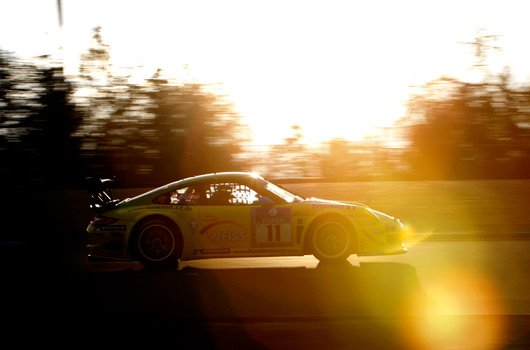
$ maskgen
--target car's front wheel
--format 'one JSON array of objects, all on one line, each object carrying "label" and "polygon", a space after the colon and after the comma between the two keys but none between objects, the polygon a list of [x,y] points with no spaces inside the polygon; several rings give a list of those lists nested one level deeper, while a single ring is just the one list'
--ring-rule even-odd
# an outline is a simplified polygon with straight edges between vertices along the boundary
[{"label": "car's front wheel", "polygon": [[135,231],[131,244],[132,244],[133,256],[139,260],[144,266],[169,266],[178,264],[179,253],[181,249],[181,245],[180,232],[175,224],[166,220],[158,219],[154,219],[143,222]]},{"label": "car's front wheel", "polygon": [[352,252],[353,240],[352,234],[348,230],[344,224],[338,221],[324,221],[317,224],[312,233],[311,240],[313,253],[316,258],[323,262],[338,262],[346,260]]}]

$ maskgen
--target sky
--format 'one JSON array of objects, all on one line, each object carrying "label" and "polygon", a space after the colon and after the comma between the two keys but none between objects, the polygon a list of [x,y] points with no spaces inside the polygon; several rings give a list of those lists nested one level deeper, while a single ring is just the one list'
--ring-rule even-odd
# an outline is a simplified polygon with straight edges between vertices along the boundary
[{"label": "sky", "polygon": [[530,82],[530,49],[529,44],[530,22],[527,17],[530,1],[447,0],[443,1],[415,0],[388,1],[234,0],[142,0],[62,0],[63,28],[59,28],[57,0],[0,0],[0,48],[14,53],[21,57],[32,57],[47,54],[58,55],[69,72],[75,72],[80,54],[87,50],[94,28],[101,25],[103,41],[111,46],[113,63],[116,67],[139,67],[140,76],[150,77],[157,68],[162,68],[166,74],[179,78],[187,74],[202,83],[217,83],[223,94],[227,94],[250,127],[256,144],[281,143],[284,138],[292,136],[291,126],[300,125],[305,142],[323,142],[338,137],[350,140],[357,140],[373,132],[373,128],[391,126],[405,111],[405,103],[410,96],[412,86],[417,86],[443,75],[467,80],[473,61],[471,46],[461,43],[473,41],[480,28],[487,35],[498,35],[497,45],[503,49],[490,62],[494,71],[509,66],[515,79],[523,83]]}]

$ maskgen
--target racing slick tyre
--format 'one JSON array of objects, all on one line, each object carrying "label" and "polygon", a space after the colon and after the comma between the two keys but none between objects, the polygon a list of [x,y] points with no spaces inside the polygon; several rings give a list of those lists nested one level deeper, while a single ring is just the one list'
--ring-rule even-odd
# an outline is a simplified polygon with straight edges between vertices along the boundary
[{"label": "racing slick tyre", "polygon": [[140,224],[133,234],[131,244],[131,249],[133,253],[133,257],[139,260],[143,265],[151,267],[172,266],[178,266],[178,261],[182,247],[182,240],[180,232],[177,226],[168,220],[160,219],[151,219]]},{"label": "racing slick tyre", "polygon": [[341,262],[346,260],[352,253],[354,244],[354,238],[345,225],[339,221],[330,221],[328,220],[317,223],[310,238],[313,255],[321,262]]}]

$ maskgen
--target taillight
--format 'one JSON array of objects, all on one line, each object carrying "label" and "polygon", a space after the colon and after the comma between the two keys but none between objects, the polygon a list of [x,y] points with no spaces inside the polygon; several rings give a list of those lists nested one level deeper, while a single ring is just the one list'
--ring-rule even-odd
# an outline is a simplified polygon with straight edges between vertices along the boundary
[{"label": "taillight", "polygon": [[118,219],[107,217],[96,217],[89,223],[93,226],[110,225],[118,221]]}]

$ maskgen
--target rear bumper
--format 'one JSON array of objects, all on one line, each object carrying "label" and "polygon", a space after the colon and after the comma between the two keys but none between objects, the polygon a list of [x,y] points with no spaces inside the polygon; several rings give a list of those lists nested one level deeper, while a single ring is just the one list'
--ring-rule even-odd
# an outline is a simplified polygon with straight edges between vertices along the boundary
[{"label": "rear bumper", "polygon": [[89,257],[93,257],[117,260],[131,260],[125,242],[125,232],[100,230],[96,229],[91,225],[87,228],[88,238],[87,250]]}]

